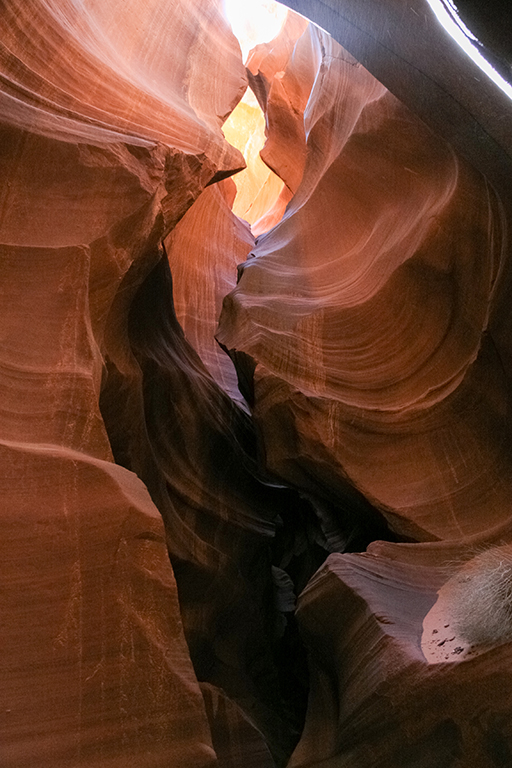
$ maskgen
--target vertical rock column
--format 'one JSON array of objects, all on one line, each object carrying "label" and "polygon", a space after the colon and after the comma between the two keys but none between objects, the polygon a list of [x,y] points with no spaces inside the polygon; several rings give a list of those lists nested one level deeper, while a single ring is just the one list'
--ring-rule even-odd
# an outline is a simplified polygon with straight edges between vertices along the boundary
[{"label": "vertical rock column", "polygon": [[219,126],[244,91],[245,79],[238,46],[214,2],[55,3],[33,0],[2,7],[0,164],[2,180],[0,211],[0,398],[2,614],[0,761],[5,768],[112,766],[208,766],[216,762],[203,700],[184,639],[174,576],[169,562],[162,519],[140,478],[115,463],[98,402],[107,358],[123,345],[127,309],[106,326],[119,287],[131,295],[159,258],[158,245],[214,175],[231,174],[244,160],[223,139]]}]

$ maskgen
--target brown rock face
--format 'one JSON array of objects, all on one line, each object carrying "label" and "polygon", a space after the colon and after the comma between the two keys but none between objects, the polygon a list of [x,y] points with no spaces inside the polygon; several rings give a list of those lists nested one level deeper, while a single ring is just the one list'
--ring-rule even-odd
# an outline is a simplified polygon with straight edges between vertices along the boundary
[{"label": "brown rock face", "polygon": [[98,402],[107,359],[123,350],[130,298],[158,258],[158,244],[215,174],[226,175],[243,165],[240,155],[224,141],[219,126],[242,93],[246,81],[237,45],[215,3],[90,3],[79,8],[72,3],[19,2],[3,6],[0,57],[2,81],[0,268],[1,338],[2,565],[1,764],[7,768],[27,766],[207,766],[216,763],[206,713],[183,633],[174,578],[168,559],[161,517],[142,482],[132,473],[115,464]]},{"label": "brown rock face", "polygon": [[[253,357],[255,363],[254,386],[255,416],[267,438],[267,457],[274,472],[304,487],[326,461],[331,469],[332,488],[322,479],[324,492],[341,485],[346,477],[385,514],[396,532],[416,538],[452,538],[481,532],[507,520],[512,466],[500,448],[509,427],[506,409],[506,381],[491,343],[482,341],[504,257],[505,224],[499,199],[489,185],[332,40],[316,30],[317,49],[324,51],[305,115],[308,154],[303,178],[282,222],[260,239],[238,285],[226,303],[218,339],[229,348]],[[487,457],[477,471],[464,460],[467,449]],[[301,484],[299,464],[306,476]]]},{"label": "brown rock face", "polygon": [[510,687],[510,644],[494,647],[470,661],[459,661],[462,647],[448,642],[452,637],[447,621],[439,627],[439,645],[444,642],[443,663],[429,664],[421,652],[422,621],[435,601],[437,591],[447,577],[447,569],[425,562],[421,552],[413,556],[414,562],[398,562],[395,547],[370,547],[369,553],[358,555],[331,555],[303,593],[298,614],[311,655],[311,694],[307,720],[303,736],[290,762],[290,768],[318,765],[327,768],[342,766],[434,766],[485,766],[506,764],[509,759]]},{"label": "brown rock face", "polygon": [[116,465],[58,445],[3,441],[1,450],[2,472],[2,657],[0,665],[2,684],[2,764],[6,766],[91,766],[131,764],[143,766],[182,765],[191,768],[214,765],[215,760],[204,705],[184,641],[174,578],[168,562],[161,519],[142,483],[133,474]]},{"label": "brown rock face", "polygon": [[[495,111],[481,108],[489,97],[489,85],[483,85],[479,112],[474,94],[456,87],[454,75],[440,71],[441,50],[454,63],[458,53],[437,38],[428,20],[422,31],[439,55],[430,65],[423,59],[417,85],[429,76],[441,94],[428,106],[421,101],[408,63],[415,60],[406,33],[393,41],[390,55],[380,21],[387,16],[382,4],[366,13],[357,2],[338,10],[335,3],[319,4],[318,20],[350,43],[350,49],[370,64],[379,81],[320,31],[309,28],[287,53],[283,70],[268,73],[264,56],[257,59],[259,72],[251,72],[271,126],[274,110],[287,110],[279,85],[303,79],[305,44],[317,52],[311,90],[289,98],[288,121],[305,129],[287,133],[303,150],[294,152],[297,187],[281,223],[258,240],[236,288],[225,301],[217,338],[252,375],[246,394],[264,443],[267,466],[279,477],[301,489],[312,500],[331,548],[342,550],[348,510],[357,510],[358,520],[371,513],[360,498],[370,501],[400,538],[435,544],[372,547],[369,555],[333,555],[301,594],[297,616],[310,656],[311,693],[305,729],[290,766],[483,766],[511,760],[509,697],[492,671],[496,663],[509,672],[508,644],[471,650],[459,644],[450,623],[438,629],[443,592],[435,593],[478,548],[510,541],[510,499],[509,314],[503,299],[509,286],[507,229],[510,221],[509,148]],[[274,131],[263,154],[288,184],[289,147],[285,131]],[[422,641],[423,623],[441,633],[436,642],[437,660],[449,664],[435,669]],[[383,87],[388,85],[438,129],[442,127],[464,157]],[[469,130],[488,132],[497,142],[479,154],[467,136]],[[453,128],[456,99],[473,113]],[[471,693],[477,690],[489,713],[483,717]],[[464,659],[474,657],[474,666],[467,669]],[[437,625],[427,625],[433,610]],[[420,32],[412,23],[411,40]]]},{"label": "brown rock face", "polygon": [[[462,584],[492,564],[505,602],[494,615],[510,615],[507,569],[499,555],[511,547],[510,350],[511,107],[447,41],[424,0],[289,1],[336,35],[344,46],[291,12],[278,38],[253,50],[244,69],[240,49],[221,12],[221,0],[59,0],[14,0],[1,6],[0,74],[0,604],[0,765],[4,768],[281,768],[395,768],[487,768],[512,762],[509,635],[494,643],[464,616]],[[254,232],[232,213],[235,174],[245,161],[220,130],[250,82],[265,115],[264,161],[282,181],[255,185]]]},{"label": "brown rock face", "polygon": [[231,209],[237,190],[232,179],[227,179],[206,189],[167,238],[165,243],[173,279],[173,303],[177,318],[189,342],[198,354],[217,383],[235,399],[240,399],[235,370],[228,356],[221,350],[214,337],[224,297],[236,284],[237,265],[245,260],[254,244],[254,238],[246,222],[233,216]]}]

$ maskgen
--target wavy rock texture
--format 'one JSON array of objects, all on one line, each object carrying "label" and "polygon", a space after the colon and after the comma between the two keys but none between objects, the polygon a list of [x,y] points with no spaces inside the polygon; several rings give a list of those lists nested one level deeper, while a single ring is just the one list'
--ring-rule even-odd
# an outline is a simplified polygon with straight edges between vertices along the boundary
[{"label": "wavy rock texture", "polygon": [[224,297],[236,284],[237,266],[244,261],[254,244],[254,238],[246,222],[233,215],[232,208],[236,194],[236,188],[232,179],[227,179],[207,188],[185,215],[165,241],[173,282],[173,303],[177,318],[187,338],[216,382],[235,400],[240,400],[241,396],[238,388],[236,373],[229,357],[221,350],[214,337]]},{"label": "wavy rock texture", "polygon": [[243,99],[237,106],[224,125],[223,131],[228,141],[242,151],[248,167],[234,177],[237,193],[232,206],[233,213],[242,218],[250,224],[252,233],[256,235],[269,229],[279,221],[290,198],[289,191],[285,190],[283,181],[261,160],[260,151],[265,142],[265,118],[251,91],[247,91]]},{"label": "wavy rock texture", "polygon": [[324,768],[369,765],[381,768],[393,765],[416,766],[471,766],[476,768],[507,763],[510,759],[510,644],[494,648],[470,662],[457,663],[459,648],[450,648],[451,661],[430,666],[421,652],[422,620],[435,601],[436,591],[446,579],[450,568],[421,563],[421,555],[412,562],[400,562],[394,559],[397,553],[381,547],[370,547],[368,555],[331,555],[303,593],[298,614],[312,657],[311,698],[303,737],[290,762],[290,767],[320,765]]},{"label": "wavy rock texture", "polygon": [[[7,768],[151,768],[311,766],[461,768],[507,765],[512,760],[509,642],[464,660],[447,636],[448,659],[438,663],[422,653],[422,636],[443,613],[442,586],[478,549],[510,542],[510,275],[506,232],[510,224],[510,106],[483,84],[437,29],[424,0],[390,3],[356,0],[307,2],[321,23],[346,40],[346,49],[291,13],[278,39],[251,52],[247,71],[216,0],[15,1],[2,5],[1,83],[0,328],[1,575],[0,763]],[[244,165],[241,154],[224,140],[221,127],[249,80],[265,112],[267,140],[262,156],[285,185],[274,206],[255,225],[255,233],[281,222],[258,240],[230,210],[234,192],[230,176]],[[212,339],[223,296],[227,291],[218,337],[238,369]],[[311,690],[306,713],[308,657]]]},{"label": "wavy rock texture", "polygon": [[[307,489],[312,476],[320,476],[327,462],[333,478],[320,484],[333,492],[346,478],[380,509],[398,534],[421,539],[456,538],[497,526],[507,521],[512,469],[503,441],[511,425],[507,405],[507,383],[491,341],[485,338],[497,280],[504,258],[505,224],[501,202],[489,185],[340,47],[321,32],[315,30],[319,72],[304,115],[308,154],[302,181],[281,223],[258,242],[237,286],[225,303],[218,339],[229,349],[243,353],[254,361],[254,415],[264,434],[269,465],[275,473]],[[483,457],[476,466],[466,455]]]},{"label": "wavy rock texture", "polygon": [[[283,634],[274,600],[275,588],[271,569],[273,541],[281,512],[291,504],[301,508],[300,498],[260,477],[253,426],[248,415],[214,382],[178,323],[172,309],[172,283],[167,257],[163,257],[132,299],[128,319],[128,336],[109,361],[107,378],[102,392],[101,406],[116,461],[134,472],[144,481],[165,522],[167,543],[178,585],[182,622],[198,679],[215,685],[241,706],[265,737],[281,765],[298,737],[293,702],[289,714],[284,704],[289,695],[282,687],[276,659]],[[124,293],[120,290],[119,297],[124,304]],[[118,327],[113,318],[110,327]]]},{"label": "wavy rock texture", "polygon": [[159,245],[207,184],[244,166],[240,154],[225,142],[219,126],[241,96],[246,82],[238,45],[215,3],[55,3],[35,1],[3,5],[0,63],[2,74],[1,166],[3,183],[0,229],[2,318],[1,322],[2,566],[2,766],[44,766],[208,766],[216,763],[205,706],[185,641],[174,576],[169,562],[161,517],[140,479],[114,462],[99,403],[100,389],[110,386],[105,361],[128,357],[128,311],[133,295],[160,258]]},{"label": "wavy rock texture", "polygon": [[304,112],[317,71],[318,53],[314,48],[315,33],[313,28],[302,17],[289,13],[282,31],[274,41],[256,46],[248,58],[247,67],[250,84],[265,112],[267,140],[261,154],[262,160],[282,178],[291,194],[295,193],[302,177],[306,155]]},{"label": "wavy rock texture", "polygon": [[[271,130],[263,156],[294,192],[281,223],[258,239],[235,290],[225,299],[218,338],[245,374],[246,395],[262,437],[267,465],[274,474],[299,488],[312,501],[331,550],[358,547],[342,536],[351,514],[371,520],[370,501],[400,538],[433,543],[371,546],[368,555],[331,555],[300,596],[297,619],[310,654],[310,695],[306,726],[289,766],[465,766],[505,765],[511,760],[510,697],[495,670],[510,674],[509,643],[473,651],[456,642],[449,616],[443,626],[443,584],[481,548],[510,541],[510,427],[509,310],[505,307],[509,281],[507,230],[510,218],[508,139],[502,135],[496,111],[486,112],[490,88],[484,82],[480,106],[464,87],[460,95],[452,72],[443,77],[438,62],[461,57],[437,36],[431,22],[424,22],[437,55],[430,66],[425,60],[414,91],[413,54],[405,36],[394,41],[387,60],[386,8],[365,13],[357,2],[340,9],[330,2],[318,5],[318,21],[340,33],[384,81],[417,109],[425,75],[441,87],[419,113],[450,137],[471,163],[433,132],[350,55],[318,30],[307,28],[289,53],[289,40],[282,41],[287,54],[282,71],[256,56],[249,77],[268,118],[288,131]],[[490,133],[497,142],[478,154],[467,134]],[[421,650],[424,630],[436,647],[434,656]],[[293,82],[312,85],[294,92]],[[462,125],[452,127],[455,112]]]}]

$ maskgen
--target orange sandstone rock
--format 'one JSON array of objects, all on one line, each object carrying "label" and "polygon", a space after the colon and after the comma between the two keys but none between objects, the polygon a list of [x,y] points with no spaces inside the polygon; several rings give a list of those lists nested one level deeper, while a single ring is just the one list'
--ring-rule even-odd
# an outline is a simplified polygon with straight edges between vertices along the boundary
[{"label": "orange sandstone rock", "polygon": [[[244,166],[240,154],[225,142],[220,126],[247,85],[239,48],[215,2],[77,3],[33,0],[2,5],[0,54],[1,92],[0,168],[2,180],[0,224],[0,442],[2,455],[1,568],[2,626],[0,761],[6,768],[77,766],[211,766],[216,762],[204,705],[184,637],[173,573],[168,557],[162,519],[141,480],[115,463],[99,403],[108,357],[124,346],[127,306],[125,302],[155,264],[154,250],[210,181]],[[115,299],[121,285],[125,298]]]},{"label": "orange sandstone rock", "polygon": [[[486,334],[505,253],[505,221],[501,202],[482,176],[472,169],[333,41],[325,42],[325,78],[317,77],[305,114],[308,153],[302,181],[281,223],[259,240],[237,286],[225,302],[218,338],[227,348],[250,357],[254,365],[254,414],[263,434],[270,469],[303,489],[321,488],[333,500],[347,480],[383,512],[394,531],[416,539],[455,538],[472,535],[507,522],[512,476],[508,453],[503,450],[509,419],[506,403],[506,381],[499,358]],[[322,468],[329,464],[329,480]]]}]

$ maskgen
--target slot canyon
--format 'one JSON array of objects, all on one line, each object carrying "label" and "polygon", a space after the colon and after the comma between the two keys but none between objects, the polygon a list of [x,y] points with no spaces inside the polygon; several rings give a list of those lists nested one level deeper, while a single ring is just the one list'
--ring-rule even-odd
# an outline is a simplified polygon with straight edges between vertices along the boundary
[{"label": "slot canyon", "polygon": [[273,37],[243,49],[220,0],[7,0],[0,4],[0,583],[0,768],[501,768],[512,766],[512,227],[512,12],[493,2],[457,1],[463,35],[502,79],[502,88],[446,33],[430,0],[286,0]]}]

